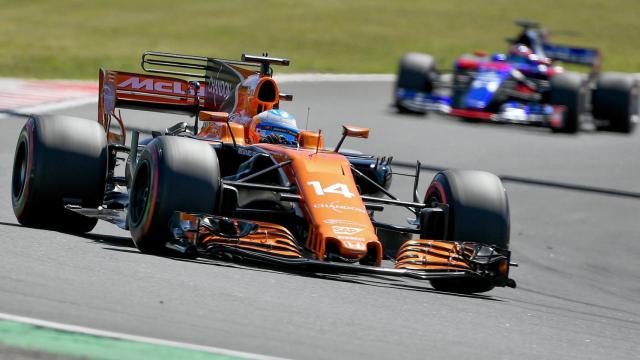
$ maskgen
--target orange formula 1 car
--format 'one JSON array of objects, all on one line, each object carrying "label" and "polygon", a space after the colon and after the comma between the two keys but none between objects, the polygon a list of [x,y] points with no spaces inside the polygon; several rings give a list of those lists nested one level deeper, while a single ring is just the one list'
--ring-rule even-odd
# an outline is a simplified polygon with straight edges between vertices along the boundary
[{"label": "orange formula 1 car", "polygon": [[[435,175],[422,202],[417,195],[419,164],[416,169],[413,201],[400,201],[388,191],[391,181],[390,158],[339,152],[345,137],[368,137],[369,129],[343,125],[343,138],[333,150],[326,147],[321,132],[298,131],[279,109],[281,101],[293,99],[291,95],[282,94],[272,75],[271,65],[289,65],[286,59],[244,55],[241,61],[151,52],[142,56],[143,74],[100,70],[100,88],[98,122],[66,117],[31,116],[19,136],[13,169],[12,196],[14,211],[20,224],[76,232],[89,232],[100,218],[130,230],[135,245],[142,253],[167,254],[178,252],[184,255],[254,260],[323,272],[373,273],[429,280],[435,289],[458,292],[485,292],[496,286],[516,287],[509,275],[509,209],[504,187],[495,175],[478,171],[444,171]],[[195,117],[193,126],[182,122],[142,142],[134,130],[129,146],[125,145],[127,132],[118,108],[126,108],[186,114]],[[405,227],[377,221],[374,215],[390,205],[409,209],[414,220]],[[124,161],[124,175],[116,176],[116,166]]]}]

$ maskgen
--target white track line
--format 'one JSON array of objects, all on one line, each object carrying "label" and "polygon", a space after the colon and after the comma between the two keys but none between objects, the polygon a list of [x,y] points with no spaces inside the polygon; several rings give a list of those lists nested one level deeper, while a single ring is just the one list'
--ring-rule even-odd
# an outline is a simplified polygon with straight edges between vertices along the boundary
[{"label": "white track line", "polygon": [[37,105],[16,109],[15,112],[19,113],[28,114],[33,113],[37,114],[57,110],[81,106],[93,103],[97,103],[98,99],[98,95],[93,95],[85,97],[78,98],[56,102],[48,103]]},{"label": "white track line", "polygon": [[41,114],[57,110],[61,110],[69,108],[72,108],[94,103],[97,103],[98,99],[97,95],[91,96],[66,100],[58,102],[51,102],[43,104],[14,109],[0,110],[0,120],[15,115],[20,115]]},{"label": "white track line", "polygon": [[237,351],[221,348],[186,343],[121,333],[101,330],[85,327],[49,321],[3,313],[0,313],[0,320],[7,320],[42,327],[68,332],[79,333],[93,336],[111,338],[130,341],[185,349],[210,353],[214,354],[260,360],[283,360],[284,358],[273,357],[264,355]]}]

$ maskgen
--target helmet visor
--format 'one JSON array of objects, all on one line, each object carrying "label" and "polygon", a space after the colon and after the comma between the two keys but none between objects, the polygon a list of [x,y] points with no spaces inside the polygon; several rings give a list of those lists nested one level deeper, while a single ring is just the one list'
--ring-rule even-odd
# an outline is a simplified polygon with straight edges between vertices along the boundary
[{"label": "helmet visor", "polygon": [[281,124],[261,123],[256,127],[256,132],[264,137],[273,134],[284,137],[287,141],[292,142],[297,141],[299,130],[293,127],[286,127]]}]

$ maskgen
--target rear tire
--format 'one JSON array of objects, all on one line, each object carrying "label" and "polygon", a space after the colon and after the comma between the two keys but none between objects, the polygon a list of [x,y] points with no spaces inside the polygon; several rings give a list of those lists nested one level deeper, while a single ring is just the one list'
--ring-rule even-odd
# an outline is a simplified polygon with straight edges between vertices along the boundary
[{"label": "rear tire", "polygon": [[[466,170],[448,170],[436,174],[427,191],[425,198],[425,204],[441,203],[449,206],[448,226],[444,240],[460,242],[471,242],[488,245],[492,245],[504,249],[509,249],[510,227],[509,207],[506,192],[499,178],[495,175],[487,172]],[[437,290],[462,293],[479,293],[491,290],[495,285],[484,279],[466,278],[454,280],[446,279],[431,280],[432,286]],[[444,230],[439,232],[444,235]]]},{"label": "rear tire", "polygon": [[[437,75],[435,60],[431,55],[418,53],[409,53],[404,55],[400,61],[399,67],[399,71],[396,84],[396,90],[401,89],[417,91],[429,93],[434,90],[433,80]],[[400,99],[396,96],[395,104],[399,112],[403,113],[424,114],[427,112],[423,110],[411,109],[401,103]]]},{"label": "rear tire", "polygon": [[594,118],[600,120],[607,120],[610,125],[598,128],[600,129],[624,133],[631,133],[634,129],[636,125],[636,118],[639,114],[639,106],[640,98],[639,83],[631,74],[607,72],[600,75],[597,80],[596,87],[592,93],[592,113]]},{"label": "rear tire", "polygon": [[137,163],[130,189],[129,214],[129,225],[133,240],[137,248],[143,253],[160,254],[165,253],[165,243],[173,239],[169,226],[170,220],[175,211],[179,211],[214,214],[217,208],[221,185],[219,165],[216,153],[212,146],[205,142],[184,137],[162,136],[153,140],[143,151]]},{"label": "rear tire", "polygon": [[550,78],[550,87],[549,100],[552,105],[562,105],[566,107],[563,127],[559,128],[552,128],[553,132],[566,133],[574,133],[578,132],[580,123],[580,116],[584,111],[586,103],[586,86],[584,76],[577,73],[568,72],[566,73],[560,73]]},{"label": "rear tire", "polygon": [[108,156],[105,130],[96,121],[60,116],[33,116],[28,119],[19,136],[14,159],[12,178],[12,203],[14,212],[19,223],[25,226],[51,229],[74,233],[83,233],[91,231],[97,223],[97,219],[89,218],[65,209],[65,202],[89,208],[96,208],[102,204],[105,188]]}]

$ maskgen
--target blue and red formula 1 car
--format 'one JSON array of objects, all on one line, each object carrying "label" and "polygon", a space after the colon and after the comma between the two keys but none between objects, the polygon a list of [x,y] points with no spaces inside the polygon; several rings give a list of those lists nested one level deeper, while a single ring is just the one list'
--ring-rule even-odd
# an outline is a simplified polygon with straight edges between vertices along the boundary
[{"label": "blue and red formula 1 car", "polygon": [[[473,55],[463,55],[455,61],[452,74],[438,71],[433,57],[427,54],[413,53],[406,54],[401,60],[395,91],[395,105],[400,112],[421,113],[436,111],[463,118],[501,123],[510,123],[549,127],[555,132],[576,133],[582,122],[591,122],[596,129],[627,133],[632,132],[639,118],[640,82],[631,74],[609,72],[599,73],[600,55],[597,49],[571,47],[547,42],[547,32],[536,23],[524,21],[516,21],[522,30],[517,38],[508,40],[511,45],[508,53],[488,55],[480,52]],[[566,71],[553,61],[591,66],[591,72],[587,74]]]}]

